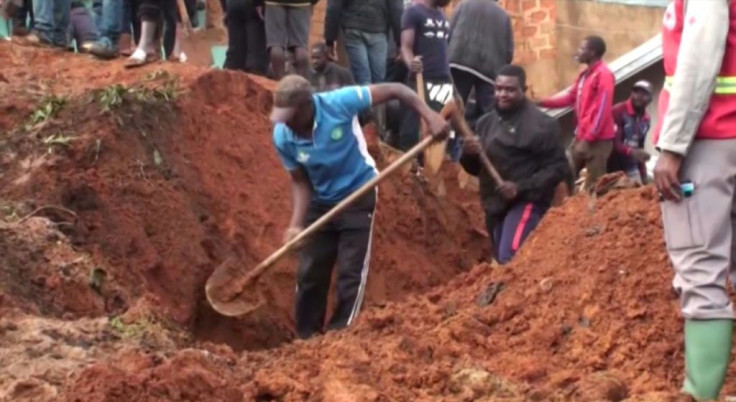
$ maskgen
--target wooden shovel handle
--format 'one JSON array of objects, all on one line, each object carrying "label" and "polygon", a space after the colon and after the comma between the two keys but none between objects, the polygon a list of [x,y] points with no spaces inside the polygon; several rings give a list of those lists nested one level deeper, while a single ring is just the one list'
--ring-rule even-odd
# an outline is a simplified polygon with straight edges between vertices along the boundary
[{"label": "wooden shovel handle", "polygon": [[335,206],[328,212],[271,255],[252,270],[245,276],[242,283],[246,283],[255,280],[264,272],[277,261],[297,248],[297,245],[305,239],[320,229],[328,222],[351,205],[357,200],[364,196],[384,180],[390,176],[399,169],[406,163],[411,161],[434,141],[433,136],[428,136],[395,161],[371,180]]},{"label": "wooden shovel handle", "polygon": [[[415,77],[416,83],[416,88],[417,94],[423,104],[426,104],[426,100],[425,93],[426,90],[425,86],[422,72],[418,72]],[[426,122],[422,119],[420,122],[420,138],[424,138],[424,137],[428,136]]]},{"label": "wooden shovel handle", "polygon": [[[452,110],[453,119],[457,129],[464,138],[472,138],[475,136],[464,117],[464,109],[462,103],[458,98],[452,103],[454,106]],[[500,175],[484,152],[481,152],[478,156],[484,168],[497,184],[504,182]]]}]

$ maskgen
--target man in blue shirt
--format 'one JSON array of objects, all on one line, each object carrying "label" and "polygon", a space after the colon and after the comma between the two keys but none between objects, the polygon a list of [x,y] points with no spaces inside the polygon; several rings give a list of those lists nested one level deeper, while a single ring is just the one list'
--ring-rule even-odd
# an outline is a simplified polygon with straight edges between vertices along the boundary
[{"label": "man in blue shirt", "polygon": [[[445,138],[449,130],[448,123],[424,104],[409,88],[400,84],[386,84],[347,87],[313,95],[309,82],[300,76],[291,75],[282,79],[276,88],[271,119],[274,123],[274,143],[283,164],[291,175],[293,211],[284,240],[289,241],[308,225],[320,218],[337,204],[376,176],[377,172],[374,161],[368,152],[357,114],[373,106],[396,98],[425,119],[432,134],[439,139]],[[337,305],[327,329],[339,329],[350,325],[358,315],[364,295],[368,271],[376,195],[374,190],[348,208],[307,240],[301,249],[296,292],[296,329],[300,338],[307,338],[323,330],[327,298],[333,267],[337,261]]]}]

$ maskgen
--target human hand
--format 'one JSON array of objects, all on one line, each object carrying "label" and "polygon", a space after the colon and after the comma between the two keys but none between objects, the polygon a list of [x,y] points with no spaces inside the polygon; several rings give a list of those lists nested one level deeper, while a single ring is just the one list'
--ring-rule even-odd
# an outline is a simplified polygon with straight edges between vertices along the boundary
[{"label": "human hand", "polygon": [[518,186],[515,182],[504,181],[499,184],[497,188],[503,197],[508,200],[512,200],[516,198],[518,194]]},{"label": "human hand", "polygon": [[679,173],[682,161],[682,156],[668,151],[663,151],[660,155],[654,169],[654,182],[660,194],[664,200],[678,202],[682,199],[680,191]]},{"label": "human hand", "polygon": [[466,155],[478,155],[482,153],[482,147],[478,138],[474,136],[469,136],[463,140],[463,147],[462,152]]},{"label": "human hand", "polygon": [[416,73],[414,74],[421,73],[423,70],[423,62],[422,64],[421,56],[416,56],[411,62],[409,66],[409,71],[412,73]]},{"label": "human hand", "polygon": [[261,20],[265,20],[264,9],[265,8],[261,6],[257,6],[256,9],[258,15]]},{"label": "human hand", "polygon": [[635,148],[631,150],[631,156],[638,161],[644,163],[650,160],[651,156],[651,155],[642,149],[639,149]]},{"label": "human hand", "polygon": [[286,231],[284,235],[284,242],[285,244],[290,242],[298,235],[302,232],[303,228],[299,227],[289,227]]}]

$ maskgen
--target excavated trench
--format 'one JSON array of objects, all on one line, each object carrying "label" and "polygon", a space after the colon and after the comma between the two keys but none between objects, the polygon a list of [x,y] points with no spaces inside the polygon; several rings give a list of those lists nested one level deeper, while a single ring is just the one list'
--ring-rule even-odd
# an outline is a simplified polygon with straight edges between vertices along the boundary
[{"label": "excavated trench", "polygon": [[[592,201],[581,195],[550,211],[509,266],[480,265],[487,245],[476,193],[460,188],[456,168],[444,168],[445,196],[439,197],[410,175],[398,175],[382,185],[372,268],[363,315],[354,327],[305,342],[292,342],[293,259],[276,264],[259,282],[269,304],[249,316],[235,319],[218,316],[206,303],[202,286],[215,267],[230,256],[247,269],[277,249],[290,212],[288,180],[272,148],[268,113],[271,85],[241,74],[160,63],[129,71],[122,64],[0,44],[0,237],[0,400],[37,401],[207,400],[352,401],[468,401],[472,400],[555,401],[674,401],[683,371],[681,323],[664,246],[656,195],[653,188],[618,190]],[[730,369],[724,393],[734,393],[736,370]]]},{"label": "excavated trench", "polygon": [[[118,315],[142,298],[155,310],[191,332],[196,340],[227,344],[237,350],[271,348],[291,340],[294,261],[290,258],[278,264],[258,282],[269,304],[247,317],[227,318],[215,313],[204,300],[203,283],[216,266],[232,255],[247,270],[278,248],[290,211],[287,175],[281,167],[272,146],[270,124],[267,118],[271,100],[269,84],[239,73],[191,69],[160,64],[136,71],[75,57],[52,80],[41,71],[25,71],[20,64],[3,72],[9,92],[19,96],[4,100],[4,110],[13,112],[3,122],[5,151],[0,180],[0,199],[27,201],[31,206],[58,205],[77,213],[75,221],[60,228],[74,246],[95,257],[115,294],[102,294],[106,315]],[[476,194],[459,188],[454,168],[447,170],[447,196],[439,197],[409,175],[398,175],[382,185],[373,263],[365,306],[382,304],[443,283],[482,260],[486,243],[483,230],[477,229],[479,212]],[[60,66],[53,54],[14,49],[14,56]],[[29,91],[20,84],[34,77],[43,90]]]}]

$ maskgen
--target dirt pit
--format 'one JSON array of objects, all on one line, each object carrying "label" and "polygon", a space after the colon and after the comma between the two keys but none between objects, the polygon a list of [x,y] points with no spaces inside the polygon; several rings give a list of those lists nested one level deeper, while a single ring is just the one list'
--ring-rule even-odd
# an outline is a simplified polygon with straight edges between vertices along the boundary
[{"label": "dirt pit", "polygon": [[204,400],[362,401],[483,400],[667,400],[676,392],[682,373],[681,328],[664,248],[656,200],[650,189],[614,191],[591,206],[586,198],[573,198],[549,214],[512,264],[501,268],[483,264],[488,242],[476,193],[459,187],[456,166],[444,167],[445,195],[440,196],[410,174],[398,175],[381,186],[374,255],[364,312],[355,327],[305,342],[292,340],[294,260],[283,261],[259,280],[268,304],[246,318],[225,318],[213,312],[204,299],[203,284],[217,265],[232,257],[247,270],[278,248],[290,211],[288,179],[273,150],[268,119],[272,84],[237,73],[158,63],[136,70],[125,70],[120,62],[99,62],[82,56],[16,47],[4,42],[0,47],[3,70],[0,128],[0,252],[0,346],[0,398],[13,400],[123,401]]}]

